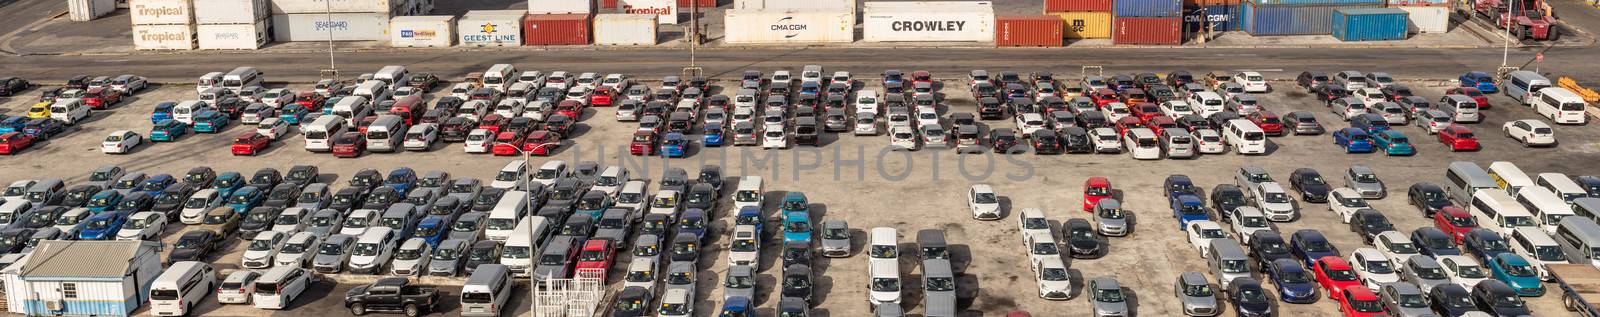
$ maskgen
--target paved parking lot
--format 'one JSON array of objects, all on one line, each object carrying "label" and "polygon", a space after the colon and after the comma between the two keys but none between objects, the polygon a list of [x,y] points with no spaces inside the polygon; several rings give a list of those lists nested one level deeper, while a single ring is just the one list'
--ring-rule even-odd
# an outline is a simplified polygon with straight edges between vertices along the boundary
[{"label": "paved parking lot", "polygon": [[[1282,180],[1295,168],[1312,167],[1328,177],[1353,164],[1371,165],[1388,184],[1390,196],[1372,203],[1404,232],[1432,224],[1403,201],[1405,187],[1416,181],[1443,182],[1445,166],[1452,161],[1512,161],[1528,172],[1590,173],[1599,134],[1590,126],[1556,126],[1559,147],[1526,149],[1496,131],[1507,120],[1535,118],[1534,112],[1502,96],[1493,96],[1496,107],[1487,111],[1487,121],[1470,125],[1482,138],[1484,151],[1454,153],[1415,127],[1398,128],[1412,138],[1420,153],[1412,157],[1388,157],[1377,154],[1344,154],[1327,135],[1272,137],[1269,156],[1210,155],[1191,160],[1135,161],[1126,155],[958,156],[952,151],[887,152],[888,138],[824,134],[821,148],[766,151],[745,148],[697,149],[686,159],[637,158],[624,155],[633,125],[614,121],[610,108],[589,109],[575,133],[576,142],[544,160],[591,160],[629,167],[635,176],[657,178],[666,165],[696,171],[701,164],[722,164],[729,176],[760,175],[767,178],[768,213],[776,213],[775,201],[788,191],[803,191],[812,200],[815,220],[844,219],[855,229],[855,254],[845,259],[819,259],[815,316],[868,316],[865,255],[859,254],[869,227],[889,227],[899,230],[902,249],[912,250],[917,229],[945,229],[953,248],[966,315],[996,315],[1019,308],[1041,316],[1077,316],[1089,314],[1090,305],[1080,293],[1083,279],[1113,275],[1132,293],[1131,302],[1139,316],[1175,316],[1182,312],[1172,293],[1172,282],[1183,271],[1206,271],[1205,262],[1177,230],[1159,190],[1162,179],[1168,174],[1187,174],[1206,190],[1219,183],[1232,183],[1231,173],[1242,164],[1262,166]],[[0,181],[61,176],[70,183],[84,180],[87,172],[99,165],[118,164],[130,170],[177,174],[198,165],[245,173],[268,166],[283,170],[298,164],[319,165],[326,179],[343,182],[360,168],[386,170],[406,166],[422,171],[444,170],[456,177],[492,178],[498,167],[515,158],[464,154],[458,144],[447,144],[431,151],[365,155],[355,160],[305,152],[296,132],[256,157],[231,157],[226,145],[247,129],[235,124],[222,133],[185,136],[177,142],[144,146],[129,155],[110,156],[98,152],[99,140],[112,130],[149,131],[148,115],[155,102],[193,99],[193,86],[157,88],[111,110],[99,112],[68,135],[0,161]],[[1069,261],[1077,291],[1071,300],[1058,302],[1038,299],[1013,213],[1029,206],[1043,209],[1057,227],[1067,218],[1092,218],[1079,210],[1083,181],[1090,176],[1108,176],[1135,217],[1135,232],[1127,237],[1107,239],[1111,252],[1103,258]],[[725,202],[712,225],[714,243],[700,261],[697,315],[712,315],[721,305],[720,277],[727,269],[725,247],[732,220]],[[1359,238],[1340,224],[1324,204],[1301,204],[1301,219],[1276,225],[1281,233],[1308,228],[1323,231],[1345,255],[1362,245]],[[1281,114],[1294,110],[1311,110],[1329,130],[1345,126],[1308,94],[1288,88],[1261,96],[1266,108]],[[962,198],[968,186],[978,183],[992,184],[1001,196],[1006,218],[990,222],[973,220]],[[771,315],[776,304],[778,240],[769,236],[764,249],[757,302],[761,315]],[[345,314],[339,294],[353,285],[345,284],[317,292],[277,315]],[[921,311],[918,263],[910,258],[901,259],[905,307],[913,314]],[[1336,314],[1334,301],[1324,299],[1312,304],[1279,304],[1280,316]],[[943,89],[948,112],[976,112],[972,99],[962,88]],[[1539,316],[1565,315],[1555,293],[1529,299]],[[269,313],[242,306],[202,307],[201,316],[257,316]],[[24,114],[36,92],[3,101],[4,114]],[[225,270],[237,267],[241,245],[236,242],[214,263]],[[1444,89],[1425,82],[1409,82],[1418,94],[1435,100]],[[516,314],[527,314],[526,287],[519,305]],[[984,121],[992,127],[1014,127],[1010,121]],[[623,254],[613,272],[621,271],[628,258]],[[175,240],[179,230],[169,230],[165,240]],[[952,79],[963,74],[934,74]],[[459,293],[445,287],[447,298]],[[949,87],[965,87],[952,80]]]}]

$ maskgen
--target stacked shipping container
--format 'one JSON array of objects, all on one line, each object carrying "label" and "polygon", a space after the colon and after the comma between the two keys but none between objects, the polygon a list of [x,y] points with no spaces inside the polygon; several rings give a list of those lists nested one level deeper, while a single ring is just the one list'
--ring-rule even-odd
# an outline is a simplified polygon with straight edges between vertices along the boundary
[{"label": "stacked shipping container", "polygon": [[863,40],[869,42],[939,41],[940,42],[985,42],[992,41],[994,37],[993,32],[994,15],[991,3],[987,1],[898,2],[875,2],[864,2],[863,11]]},{"label": "stacked shipping container", "polygon": [[1238,31],[1238,16],[1240,0],[1185,0],[1183,4],[1184,8],[1184,29],[1197,33]]},{"label": "stacked shipping container", "polygon": [[1331,18],[1332,22],[1331,30],[1334,37],[1343,41],[1376,41],[1405,39],[1407,33],[1407,11],[1395,8],[1358,8],[1336,10]]},{"label": "stacked shipping container", "polygon": [[1182,3],[1178,0],[1115,0],[1112,7],[1115,16],[1112,28],[1112,39],[1115,44],[1175,45],[1180,44],[1183,38],[1182,25],[1182,16],[1183,12]]},{"label": "stacked shipping container", "polygon": [[1408,15],[1408,31],[1412,33],[1447,33],[1451,26],[1451,1],[1447,0],[1386,0],[1387,6],[1407,11]]},{"label": "stacked shipping container", "polygon": [[1059,47],[1063,45],[1063,21],[1059,16],[1049,15],[1038,15],[1036,16],[997,16],[995,24],[995,42],[997,46],[1044,47]]},{"label": "stacked shipping container", "polygon": [[456,38],[456,21],[454,16],[400,16],[391,19],[390,28],[391,46],[396,47],[449,47],[454,45]]},{"label": "stacked shipping container", "polygon": [[476,10],[468,12],[459,19],[457,29],[460,45],[465,46],[487,47],[492,46],[521,46],[524,40],[522,25],[523,21],[528,15],[526,10]]},{"label": "stacked shipping container", "polygon": [[199,0],[194,2],[195,21],[199,24],[195,31],[199,49],[236,49],[255,50],[271,40],[268,32],[270,28],[270,8],[267,0]]},{"label": "stacked shipping container", "polygon": [[1332,16],[1336,10],[1350,8],[1374,8],[1382,6],[1384,0],[1246,0],[1241,7],[1239,20],[1241,29],[1255,36],[1284,35],[1324,35],[1331,34]]},{"label": "stacked shipping container", "polygon": [[416,15],[425,14],[433,9],[433,0],[271,0],[272,26],[275,39],[281,41],[372,41],[389,40],[390,19],[395,16]]},{"label": "stacked shipping container", "polygon": [[657,45],[659,17],[654,14],[632,14],[604,13],[595,15],[593,26],[594,44],[599,45]]},{"label": "stacked shipping container", "polygon": [[1111,37],[1112,7],[1112,0],[1045,0],[1044,8],[1045,14],[1060,17],[1063,21],[1063,35],[1069,39],[1102,39]]},{"label": "stacked shipping container", "polygon": [[192,50],[196,47],[194,4],[191,0],[130,0],[129,9],[134,47],[139,50]]},{"label": "stacked shipping container", "polygon": [[527,45],[585,45],[590,43],[592,21],[595,11],[595,5],[594,0],[529,0],[529,7],[528,14],[521,21],[523,43]]}]

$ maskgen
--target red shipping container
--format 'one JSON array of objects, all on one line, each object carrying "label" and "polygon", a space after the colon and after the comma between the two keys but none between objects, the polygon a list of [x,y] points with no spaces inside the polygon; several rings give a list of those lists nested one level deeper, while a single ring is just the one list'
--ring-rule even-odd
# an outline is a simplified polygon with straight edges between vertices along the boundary
[{"label": "red shipping container", "polygon": [[[717,7],[717,0],[699,0],[698,3],[699,8],[703,9],[707,9]],[[679,8],[684,9],[689,9],[693,7],[694,3],[690,2],[694,0],[677,0],[677,4]]]},{"label": "red shipping container", "polygon": [[1112,11],[1113,5],[1112,0],[1045,0],[1044,5],[1044,13],[1063,12],[1101,12]]},{"label": "red shipping container", "polygon": [[525,45],[590,45],[591,37],[592,14],[540,14],[538,15],[528,15],[523,22],[523,34]]},{"label": "red shipping container", "polygon": [[1063,46],[1063,21],[1059,16],[1047,15],[1041,15],[1031,16],[996,16],[995,41],[997,46],[1021,46],[1044,47],[1058,47]]},{"label": "red shipping container", "polygon": [[1182,38],[1182,18],[1174,17],[1157,18],[1153,17],[1114,17],[1112,35],[1114,44],[1176,45],[1181,44]]},{"label": "red shipping container", "polygon": [[600,8],[605,9],[614,9],[618,7],[619,0],[601,0],[600,4]]}]

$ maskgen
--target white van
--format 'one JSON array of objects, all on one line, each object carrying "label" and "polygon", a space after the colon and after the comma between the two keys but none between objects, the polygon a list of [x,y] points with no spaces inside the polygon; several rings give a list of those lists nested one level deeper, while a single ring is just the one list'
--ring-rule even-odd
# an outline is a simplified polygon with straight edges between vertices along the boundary
[{"label": "white van", "polygon": [[506,241],[513,233],[518,225],[518,221],[524,218],[528,213],[528,191],[512,190],[505,193],[490,212],[485,225],[485,237],[495,241]]},{"label": "white van", "polygon": [[1570,203],[1579,198],[1588,197],[1588,193],[1580,186],[1570,178],[1564,174],[1556,173],[1541,173],[1536,176],[1536,184],[1549,190],[1558,196],[1565,202]]},{"label": "white van", "polygon": [[763,193],[763,179],[759,176],[744,176],[739,179],[737,188],[733,195],[734,209],[734,213],[747,206],[754,206],[761,209],[764,200]]},{"label": "white van", "polygon": [[1482,121],[1480,113],[1480,106],[1476,101],[1469,97],[1464,95],[1446,95],[1441,98],[1438,104],[1440,110],[1446,112],[1454,122],[1463,123],[1474,123]]},{"label": "white van", "polygon": [[151,314],[159,316],[179,316],[188,315],[193,307],[198,305],[217,284],[215,271],[209,264],[195,261],[184,261],[173,264],[156,279],[149,288]]},{"label": "white van", "polygon": [[340,99],[332,106],[331,114],[344,119],[346,126],[354,126],[360,121],[366,117],[372,115],[371,103],[367,97],[359,96],[347,96]]},{"label": "white van", "polygon": [[1585,111],[1587,105],[1583,98],[1569,90],[1559,87],[1543,88],[1533,94],[1530,102],[1535,111],[1539,114],[1558,124],[1572,124],[1581,125],[1586,123],[1587,116]]},{"label": "white van", "polygon": [[[500,255],[498,263],[510,268],[520,277],[526,277],[533,266],[532,257],[538,244],[534,244],[533,222],[530,218],[543,218],[536,216],[531,216],[521,220],[504,243],[504,247]],[[545,223],[541,220],[541,226]]]},{"label": "white van", "polygon": [[1215,113],[1221,112],[1225,109],[1224,100],[1219,94],[1209,91],[1201,91],[1189,95],[1186,102],[1198,111],[1202,117],[1207,117]]},{"label": "white van", "polygon": [[236,91],[249,86],[261,86],[265,80],[264,73],[260,72],[254,67],[238,67],[224,75],[222,81],[222,87],[229,90]]},{"label": "white van", "polygon": [[1243,119],[1234,119],[1228,121],[1225,128],[1225,134],[1226,142],[1234,147],[1236,152],[1240,154],[1264,154],[1266,151],[1266,136],[1263,130],[1249,120]]},{"label": "white van", "polygon": [[1152,131],[1146,128],[1131,128],[1123,137],[1123,144],[1126,149],[1134,159],[1149,160],[1153,160],[1160,159],[1162,154],[1158,139]]},{"label": "white van", "polygon": [[384,226],[372,226],[363,232],[352,249],[348,265],[349,270],[353,273],[366,274],[376,274],[384,264],[389,263],[392,252],[398,245],[400,239],[391,228]]},{"label": "white van", "polygon": [[1546,268],[1545,264],[1558,263],[1567,263],[1565,254],[1561,251],[1561,246],[1555,241],[1551,235],[1531,228],[1519,228],[1513,230],[1512,235],[1508,240],[1512,250],[1528,261],[1532,266],[1538,270],[1541,279],[1548,281],[1553,279]]},{"label": "white van", "polygon": [[358,85],[352,93],[352,96],[357,96],[364,97],[369,100],[374,104],[380,103],[392,97],[392,92],[384,82],[380,81],[368,81]]},{"label": "white van", "polygon": [[460,297],[461,307],[460,316],[474,316],[493,317],[500,316],[513,292],[515,284],[511,279],[509,271],[505,265],[495,264],[483,264],[476,268],[462,288]]},{"label": "white van", "polygon": [[1551,81],[1546,77],[1535,72],[1522,70],[1508,73],[1502,84],[1502,89],[1507,96],[1519,101],[1523,104],[1530,104],[1530,100],[1537,98],[1538,94],[1551,86]]},{"label": "white van", "polygon": [[50,118],[61,121],[68,125],[74,125],[79,121],[87,119],[90,114],[90,108],[84,103],[82,99],[72,98],[73,99],[58,100],[49,106],[51,111]]},{"label": "white van", "polygon": [[367,147],[368,151],[377,152],[394,152],[399,150],[404,139],[405,133],[405,126],[402,118],[395,115],[381,115],[367,128],[366,137]]},{"label": "white van", "polygon": [[221,83],[224,77],[224,73],[220,72],[209,72],[199,77],[197,81],[197,93],[202,92],[208,89],[215,87]]},{"label": "white van", "polygon": [[1527,209],[1535,213],[1535,218],[1547,234],[1553,234],[1561,218],[1577,215],[1569,205],[1553,192],[1545,188],[1531,186],[1522,188],[1516,192],[1516,201]]},{"label": "white van", "polygon": [[391,91],[408,85],[409,73],[405,66],[388,65],[381,68],[378,72],[374,73],[373,79],[384,82],[389,85],[386,87]]},{"label": "white van", "polygon": [[0,203],[0,224],[10,226],[18,221],[31,210],[34,206],[33,202],[23,199],[14,199],[12,200],[5,200],[4,203]]},{"label": "white van", "polygon": [[1530,178],[1511,162],[1505,161],[1497,161],[1489,164],[1488,174],[1496,183],[1499,188],[1503,189],[1510,193],[1518,192],[1522,188],[1535,186],[1535,183]]},{"label": "white van", "polygon": [[1496,189],[1483,189],[1475,193],[1469,207],[1470,212],[1476,219],[1481,227],[1493,230],[1503,236],[1508,236],[1513,228],[1523,227],[1536,228],[1538,225],[1532,213],[1522,206],[1504,190]]},{"label": "white van", "polygon": [[255,281],[252,297],[254,307],[261,309],[284,309],[306,290],[314,281],[314,275],[308,270],[295,266],[275,266]]},{"label": "white van", "polygon": [[171,112],[172,117],[175,121],[190,125],[194,125],[194,115],[201,110],[212,108],[205,101],[195,100],[189,100],[180,102],[174,106]]},{"label": "white van", "polygon": [[1495,181],[1480,167],[1474,163],[1465,161],[1456,161],[1449,164],[1446,177],[1451,182],[1447,190],[1458,203],[1465,204],[1471,201],[1476,192],[1481,190],[1498,188]]},{"label": "white van", "polygon": [[301,129],[304,135],[305,141],[305,150],[313,152],[330,152],[332,141],[335,137],[344,133],[346,129],[346,121],[342,116],[336,115],[327,115],[319,117],[314,121],[307,124],[302,124]]},{"label": "white van", "polygon": [[482,79],[484,87],[491,88],[503,92],[509,88],[509,84],[515,77],[518,73],[515,67],[510,64],[494,64],[483,74]]}]

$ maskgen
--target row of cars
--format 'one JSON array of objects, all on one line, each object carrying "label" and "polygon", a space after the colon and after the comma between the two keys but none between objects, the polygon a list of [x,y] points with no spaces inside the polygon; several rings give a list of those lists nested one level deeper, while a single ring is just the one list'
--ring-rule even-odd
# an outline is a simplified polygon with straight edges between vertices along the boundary
[{"label": "row of cars", "polygon": [[[53,137],[57,137],[68,131],[67,127],[88,119],[92,111],[108,109],[124,101],[125,96],[134,94],[148,88],[146,78],[132,75],[90,77],[85,74],[70,78],[64,86],[50,88],[42,91],[37,103],[30,107],[24,116],[0,115],[0,154],[13,155]],[[0,94],[13,95],[38,86],[24,79],[13,77],[0,78]]]}]

